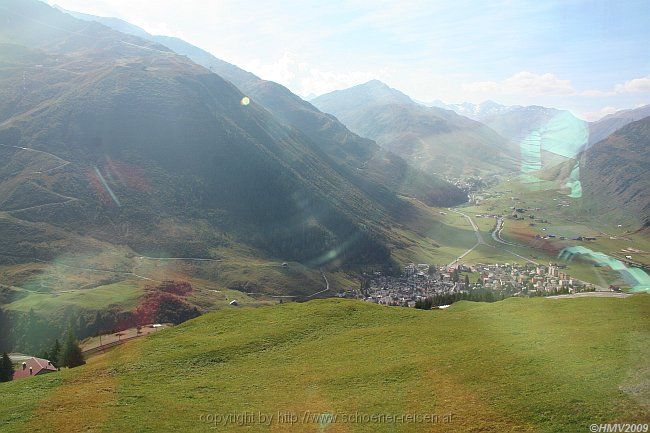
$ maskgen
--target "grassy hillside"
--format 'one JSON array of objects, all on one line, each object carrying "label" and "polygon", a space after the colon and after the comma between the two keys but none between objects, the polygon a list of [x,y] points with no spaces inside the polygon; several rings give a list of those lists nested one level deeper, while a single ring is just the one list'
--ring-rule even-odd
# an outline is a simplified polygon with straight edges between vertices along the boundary
[{"label": "grassy hillside", "polygon": [[[348,300],[329,300],[214,313],[100,355],[81,368],[0,385],[0,425],[4,432],[47,431],[157,432],[162,431],[201,432],[214,427],[211,416],[246,412],[274,415],[270,428],[253,420],[247,426],[217,425],[218,431],[342,431],[387,432],[398,431],[571,432],[586,431],[591,423],[647,421],[649,405],[647,360],[649,344],[650,298],[644,294],[625,299],[511,299],[493,304],[457,303],[448,310],[428,311],[384,307]],[[353,414],[437,414],[439,423],[345,423],[342,416]],[[278,412],[295,413],[298,419],[293,425],[278,422]],[[330,414],[305,422],[305,411],[313,417]]]},{"label": "grassy hillside", "polygon": [[650,116],[629,124],[612,134],[608,138],[593,145],[580,156],[580,174],[587,212],[598,213],[603,219],[633,221],[642,226],[650,226],[650,177],[648,168],[650,164]]}]

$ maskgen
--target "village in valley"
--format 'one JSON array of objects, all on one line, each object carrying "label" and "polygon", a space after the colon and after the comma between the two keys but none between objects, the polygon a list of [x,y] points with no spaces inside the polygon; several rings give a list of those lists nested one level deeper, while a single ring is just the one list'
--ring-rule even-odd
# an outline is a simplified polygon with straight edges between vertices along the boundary
[{"label": "village in valley", "polygon": [[476,300],[497,300],[512,296],[547,296],[595,291],[595,286],[571,277],[565,271],[566,265],[553,263],[542,265],[509,263],[497,264],[465,264],[450,266],[440,266],[412,263],[404,267],[402,276],[389,276],[376,272],[366,278],[362,284],[362,288],[355,292],[355,297],[366,301],[384,305],[417,307],[420,300],[433,299],[432,306],[441,307],[459,299]]}]

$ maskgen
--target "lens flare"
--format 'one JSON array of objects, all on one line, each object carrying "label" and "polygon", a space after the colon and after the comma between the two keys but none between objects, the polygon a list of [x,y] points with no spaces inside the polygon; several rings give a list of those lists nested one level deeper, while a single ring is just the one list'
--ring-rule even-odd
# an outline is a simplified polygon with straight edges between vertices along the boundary
[{"label": "lens flare", "polygon": [[109,195],[115,204],[120,208],[121,204],[119,200],[108,184],[99,170],[98,167],[94,167],[94,171],[101,184],[105,189],[105,190]]},{"label": "lens flare", "polygon": [[583,246],[573,246],[563,249],[559,254],[559,258],[565,260],[570,261],[576,256],[582,256],[600,266],[607,266],[618,273],[625,282],[631,286],[632,292],[650,292],[650,277],[644,270],[637,268],[629,268],[621,261],[611,257],[601,252],[597,252]]},{"label": "lens flare", "polygon": [[576,162],[566,183],[565,186],[571,190],[570,194],[568,196],[571,198],[582,198],[582,186],[580,180],[579,181],[580,175],[579,162]]}]

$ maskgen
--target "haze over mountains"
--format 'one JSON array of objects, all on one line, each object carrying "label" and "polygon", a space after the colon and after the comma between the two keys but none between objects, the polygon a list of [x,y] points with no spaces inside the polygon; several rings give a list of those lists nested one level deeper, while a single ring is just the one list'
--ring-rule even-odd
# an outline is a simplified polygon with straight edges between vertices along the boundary
[{"label": "haze over mountains", "polygon": [[563,121],[580,131],[586,123],[588,130],[588,145],[596,143],[606,138],[617,130],[634,121],[650,116],[650,105],[645,105],[637,108],[621,110],[592,122],[585,122],[581,119],[566,111],[553,108],[538,106],[507,106],[489,100],[479,104],[467,102],[459,104],[447,104],[441,101],[436,101],[426,104],[433,106],[452,110],[460,114],[486,124],[505,137],[511,139],[516,139],[552,121],[556,117],[564,117]]},{"label": "haze over mountains", "polygon": [[480,121],[485,118],[510,111],[513,107],[503,105],[493,101],[489,100],[476,104],[470,102],[466,102],[458,104],[447,104],[442,101],[437,100],[429,103],[424,103],[424,105],[446,109],[454,111],[469,118]]},{"label": "haze over mountains", "polygon": [[515,148],[519,149],[521,161],[521,168],[523,172],[529,172],[552,166],[577,155],[587,144],[589,132],[587,122],[576,117],[569,111],[539,106],[505,106],[492,101],[487,101],[480,104],[467,103],[452,105],[446,105],[446,107],[485,124],[510,141]]},{"label": "haze over mountains", "polygon": [[648,174],[650,139],[650,105],[624,110],[608,115],[597,121],[588,123],[563,110],[538,106],[505,106],[489,100],[480,104],[467,103],[450,105],[437,101],[436,106],[447,108],[484,123],[520,147],[522,172],[533,172],[562,165],[566,174],[577,167],[584,201],[581,205],[586,215],[596,215],[618,221],[635,221],[636,225],[648,226],[650,219],[650,178]]},{"label": "haze over mountains", "polygon": [[478,174],[490,171],[514,171],[517,166],[515,149],[510,146],[507,140],[491,129],[480,123],[459,115],[451,111],[433,107],[426,107],[413,101],[410,97],[375,80],[348,89],[336,91],[315,98],[312,103],[323,111],[331,113],[358,134],[374,139],[381,145],[403,156],[418,166],[426,170],[449,175]]},{"label": "haze over mountains", "polygon": [[[424,178],[422,172],[409,167],[394,151],[426,171],[445,174],[474,173],[509,170],[533,171],[553,166],[575,157],[588,146],[603,139],[628,123],[648,116],[648,106],[619,112],[588,124],[567,111],[538,106],[506,106],[490,100],[482,103],[445,104],[441,101],[432,102],[430,110],[414,102],[410,97],[377,81],[312,99],[313,105],[296,96],[283,86],[260,78],[178,38],[152,35],[140,28],[120,20],[68,12],[82,19],[98,21],[110,27],[160,43],[206,67],[230,81],[281,120],[306,134],[340,164],[360,170],[363,178],[369,178],[396,191],[421,198],[428,202],[443,202],[445,197],[455,197],[452,192],[444,188],[433,178]],[[351,132],[333,117],[322,112],[332,113],[361,136],[377,140],[385,149],[381,149]],[[494,130],[495,134],[464,118],[475,120]],[[450,129],[441,134],[442,125]],[[437,194],[423,193],[428,188]],[[449,110],[461,115],[455,117]]]}]

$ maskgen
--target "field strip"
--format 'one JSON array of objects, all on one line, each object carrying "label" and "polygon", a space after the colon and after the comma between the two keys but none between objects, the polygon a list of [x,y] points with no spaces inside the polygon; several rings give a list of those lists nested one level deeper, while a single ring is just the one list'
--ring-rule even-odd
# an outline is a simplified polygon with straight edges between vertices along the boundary
[{"label": "field strip", "polygon": [[537,265],[539,265],[539,263],[533,260],[518,254],[510,250],[506,249],[503,250],[506,251],[511,254],[524,260],[534,264]]},{"label": "field strip", "polygon": [[446,266],[450,267],[457,263],[466,256],[470,253],[477,247],[481,244],[477,243],[472,247],[457,258],[449,264]]},{"label": "field strip", "polygon": [[[261,292],[241,292],[247,295],[260,295],[267,296],[273,298],[299,298],[304,297],[300,295],[273,295]],[[329,282],[325,274],[321,272],[321,273],[326,284],[326,288],[313,293],[309,295],[304,296],[306,298],[310,298],[314,297],[319,294],[323,293],[330,290]]]},{"label": "field strip", "polygon": [[[497,247],[486,243],[483,238],[478,228],[478,227],[468,215],[462,212],[449,208],[449,210],[465,217],[470,223],[477,237],[477,243],[471,248],[454,260],[447,266],[452,266],[457,263],[480,245],[486,245],[493,248],[497,248]],[[493,239],[501,244],[513,246],[519,246],[519,245],[507,242],[500,239],[500,233],[503,228],[503,219],[502,218],[500,224],[498,219],[497,224],[492,232]],[[539,265],[539,263],[529,258],[523,256],[508,249],[503,248],[503,250],[515,256],[535,265]]]}]

